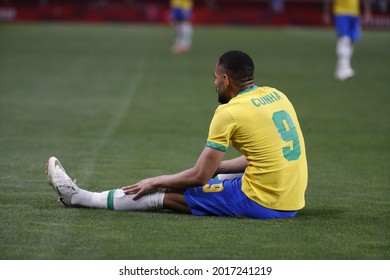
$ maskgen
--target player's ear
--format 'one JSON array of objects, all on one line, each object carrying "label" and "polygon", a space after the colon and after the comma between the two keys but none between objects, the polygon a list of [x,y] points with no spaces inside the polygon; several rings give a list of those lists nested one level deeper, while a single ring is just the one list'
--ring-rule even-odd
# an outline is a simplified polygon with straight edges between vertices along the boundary
[{"label": "player's ear", "polygon": [[224,83],[224,84],[226,88],[229,84],[230,86],[231,81],[230,83],[230,77],[226,74],[223,75]]}]

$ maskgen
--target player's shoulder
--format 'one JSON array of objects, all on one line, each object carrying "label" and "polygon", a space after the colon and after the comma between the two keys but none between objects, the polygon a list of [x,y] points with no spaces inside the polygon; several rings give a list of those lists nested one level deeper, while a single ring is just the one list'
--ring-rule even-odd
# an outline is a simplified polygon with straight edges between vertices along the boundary
[{"label": "player's shoulder", "polygon": [[277,91],[278,90],[274,87],[269,86],[265,85],[265,86],[258,87],[258,89],[262,91],[267,92]]},{"label": "player's shoulder", "polygon": [[274,87],[268,86],[260,86],[262,87],[258,87],[257,90],[258,90],[263,94],[265,95],[272,94],[280,95],[285,96],[285,94],[280,90]]}]

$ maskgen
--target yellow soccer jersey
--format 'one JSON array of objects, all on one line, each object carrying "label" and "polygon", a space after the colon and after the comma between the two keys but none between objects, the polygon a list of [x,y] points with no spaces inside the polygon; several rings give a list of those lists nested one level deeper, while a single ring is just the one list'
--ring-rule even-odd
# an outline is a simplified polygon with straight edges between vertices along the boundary
[{"label": "yellow soccer jersey", "polygon": [[190,10],[193,6],[193,1],[191,0],[171,0],[170,3],[171,7],[176,8],[187,10]]},{"label": "yellow soccer jersey", "polygon": [[358,16],[360,12],[360,1],[358,0],[334,0],[333,10],[334,14],[339,15],[351,15]]},{"label": "yellow soccer jersey", "polygon": [[210,127],[207,146],[223,151],[227,151],[229,145],[233,145],[249,162],[242,178],[242,190],[249,198],[263,206],[278,210],[298,210],[304,207],[305,203],[304,195],[307,186],[308,174],[304,139],[300,127],[294,108],[286,96],[281,92],[273,88],[256,86],[242,92],[228,103],[217,107]]}]

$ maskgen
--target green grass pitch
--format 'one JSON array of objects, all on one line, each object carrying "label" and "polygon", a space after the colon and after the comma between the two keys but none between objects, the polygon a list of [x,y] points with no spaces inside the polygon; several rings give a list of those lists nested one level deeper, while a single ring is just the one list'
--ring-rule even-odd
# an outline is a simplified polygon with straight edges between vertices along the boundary
[{"label": "green grass pitch", "polygon": [[[158,259],[220,259],[272,259],[390,259],[389,127],[390,77],[390,37],[388,32],[364,30],[362,41],[356,45],[353,62],[358,77],[345,83],[333,79],[335,60],[335,36],[333,29],[234,27],[195,27],[193,52],[183,55],[171,55],[172,30],[168,26],[124,25],[31,24],[3,24],[0,30],[0,259],[44,259]],[[306,141],[309,169],[309,182],[306,198],[306,206],[294,219],[262,221],[238,218],[198,217],[173,213],[168,211],[144,213],[59,208],[56,203],[56,195],[49,186],[44,171],[46,161],[52,154],[59,158],[72,178],[77,178],[79,186],[96,192],[116,188],[149,176],[176,172],[193,165],[205,144],[209,122],[217,105],[213,74],[218,55],[229,49],[243,49],[255,59],[257,85],[270,85],[286,93],[296,108]],[[226,157],[237,156],[232,147]]]}]

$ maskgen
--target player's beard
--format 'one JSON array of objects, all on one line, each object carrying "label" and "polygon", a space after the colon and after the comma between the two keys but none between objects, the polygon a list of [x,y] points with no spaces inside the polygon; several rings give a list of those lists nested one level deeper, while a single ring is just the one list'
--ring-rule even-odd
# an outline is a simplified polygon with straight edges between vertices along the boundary
[{"label": "player's beard", "polygon": [[230,101],[223,95],[223,93],[218,90],[218,87],[216,87],[216,91],[218,95],[218,102],[221,104],[226,104]]},{"label": "player's beard", "polygon": [[227,104],[229,101],[226,97],[220,94],[218,94],[218,100],[220,104]]}]

